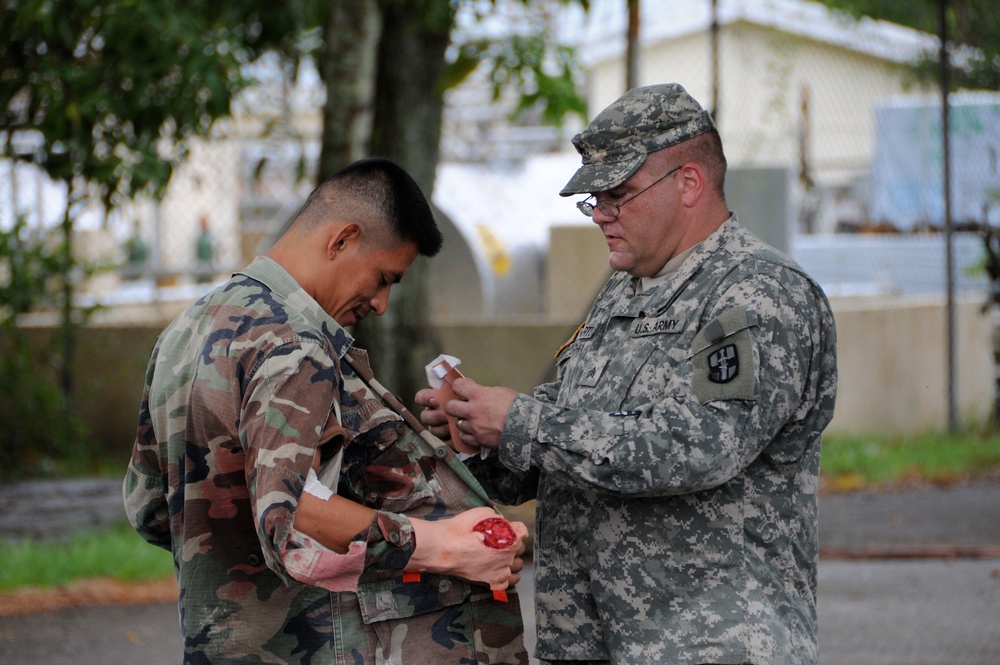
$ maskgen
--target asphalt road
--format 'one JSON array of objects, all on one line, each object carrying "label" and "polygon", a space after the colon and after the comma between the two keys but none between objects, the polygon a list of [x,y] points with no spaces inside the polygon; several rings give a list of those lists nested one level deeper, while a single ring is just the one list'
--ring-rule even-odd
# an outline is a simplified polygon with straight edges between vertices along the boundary
[{"label": "asphalt road", "polygon": [[[1000,665],[1000,481],[942,488],[920,488],[897,492],[859,493],[826,496],[821,500],[820,527],[823,550],[819,568],[820,665]],[[72,608],[44,614],[0,617],[0,662],[4,665],[103,665],[109,663],[140,663],[144,665],[175,665],[181,661],[176,606],[172,604]],[[530,574],[520,584],[525,605],[529,644],[534,641],[531,617]]]}]

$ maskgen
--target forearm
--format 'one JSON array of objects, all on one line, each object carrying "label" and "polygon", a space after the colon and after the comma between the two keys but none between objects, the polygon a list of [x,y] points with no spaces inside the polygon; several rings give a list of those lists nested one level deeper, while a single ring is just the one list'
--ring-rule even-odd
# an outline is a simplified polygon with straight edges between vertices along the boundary
[{"label": "forearm", "polygon": [[325,547],[340,554],[344,554],[348,552],[350,542],[360,534],[368,531],[375,516],[375,510],[334,494],[325,500],[308,492],[303,492],[298,507],[295,512],[294,523],[295,528],[309,536]]},{"label": "forearm", "polygon": [[[453,518],[429,521],[373,510],[336,494],[324,499],[304,491],[295,518],[295,528],[330,550],[349,556],[351,543],[363,538],[368,547],[364,568],[436,573],[455,576],[503,589],[511,573],[513,559],[523,551],[523,538],[528,534],[523,525],[516,525],[520,539],[517,547],[506,550],[494,550],[484,547],[472,528],[478,521],[496,514],[491,508],[476,508],[460,514]],[[375,541],[388,544],[377,556],[371,549]]]},{"label": "forearm", "polygon": [[732,402],[705,407],[690,400],[680,401],[671,399],[633,411],[607,412],[563,408],[522,397],[513,406],[500,445],[500,459],[507,467],[520,471],[532,466],[563,483],[623,496],[650,496],[688,493],[718,485],[737,475],[769,439],[755,420],[755,404]]}]

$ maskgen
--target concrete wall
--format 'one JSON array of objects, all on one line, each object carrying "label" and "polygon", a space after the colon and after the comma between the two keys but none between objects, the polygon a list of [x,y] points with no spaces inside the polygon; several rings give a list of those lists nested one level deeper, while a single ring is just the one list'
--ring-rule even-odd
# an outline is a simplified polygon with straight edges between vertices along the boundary
[{"label": "concrete wall", "polygon": [[[892,299],[834,299],[833,303],[838,329],[839,397],[830,431],[841,433],[904,433],[948,426],[948,401],[946,308],[943,301]],[[500,383],[524,391],[552,375],[554,351],[572,334],[575,324],[540,326],[449,326],[438,331],[447,351],[463,359],[463,373],[485,383]],[[955,375],[958,416],[963,420],[982,421],[989,417],[993,398],[992,317],[980,314],[980,300],[969,301],[956,304],[956,330]]]},{"label": "concrete wall", "polygon": [[[945,307],[942,301],[888,299],[833,300],[838,328],[840,387],[836,414],[829,431],[844,433],[903,433],[947,426],[946,326]],[[159,329],[153,328],[90,328],[82,332],[78,352],[78,407],[94,433],[110,450],[126,452],[131,448],[147,359]],[[445,351],[462,359],[462,372],[486,384],[505,385],[527,393],[538,383],[552,378],[554,353],[571,335],[582,318],[558,324],[522,322],[439,326],[437,331]],[[979,313],[979,301],[958,302],[956,309],[956,378],[958,411],[961,419],[982,421],[989,417],[993,396],[992,319]],[[41,328],[36,333],[45,337],[49,333]]]},{"label": "concrete wall", "polygon": [[[946,306],[943,300],[898,298],[833,300],[838,329],[838,361],[840,385],[837,407],[830,431],[859,433],[870,432],[911,432],[946,426],[948,417],[947,336]],[[955,379],[957,412],[960,419],[982,421],[990,416],[994,394],[994,368],[992,351],[993,317],[980,313],[981,300],[961,300],[956,304],[955,329]]]}]

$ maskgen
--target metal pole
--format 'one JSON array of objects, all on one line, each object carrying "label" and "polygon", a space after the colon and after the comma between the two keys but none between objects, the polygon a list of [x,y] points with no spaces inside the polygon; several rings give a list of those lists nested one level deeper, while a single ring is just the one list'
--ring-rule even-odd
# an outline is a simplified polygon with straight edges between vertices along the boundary
[{"label": "metal pole", "polygon": [[940,0],[940,41],[941,117],[942,129],[944,208],[946,243],[947,333],[948,426],[950,431],[957,429],[955,367],[955,317],[953,251],[953,230],[951,204],[950,175],[950,129],[949,106],[950,74],[948,51],[948,32],[947,28],[948,0]]},{"label": "metal pole", "polygon": [[638,86],[639,53],[640,15],[640,0],[628,0],[628,18],[626,52],[626,76],[625,87],[627,91]]},{"label": "metal pole", "polygon": [[718,4],[717,0],[711,0],[711,56],[712,78],[711,84],[712,90],[711,114],[718,128],[720,120],[719,81],[719,32],[720,28],[718,18]]}]

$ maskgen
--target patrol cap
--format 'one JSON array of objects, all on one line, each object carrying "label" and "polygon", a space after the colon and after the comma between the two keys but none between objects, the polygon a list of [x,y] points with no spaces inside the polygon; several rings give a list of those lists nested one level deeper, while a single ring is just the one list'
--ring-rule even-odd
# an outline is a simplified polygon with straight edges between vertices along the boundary
[{"label": "patrol cap", "polygon": [[594,118],[585,130],[573,137],[572,142],[582,157],[583,164],[560,192],[561,196],[610,190],[621,185],[644,163],[649,153],[680,143],[715,128],[711,115],[678,83],[669,83],[631,89]]}]

